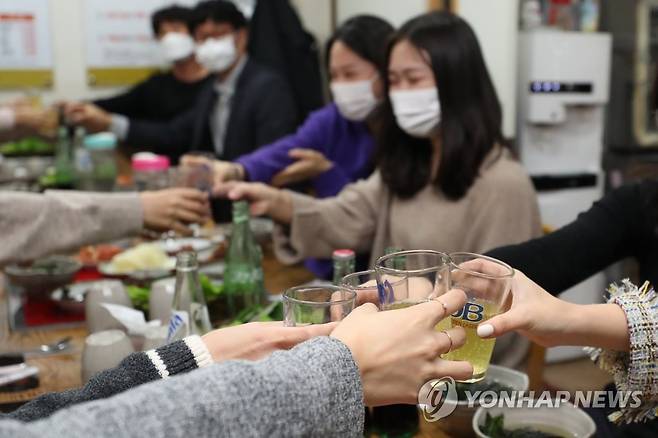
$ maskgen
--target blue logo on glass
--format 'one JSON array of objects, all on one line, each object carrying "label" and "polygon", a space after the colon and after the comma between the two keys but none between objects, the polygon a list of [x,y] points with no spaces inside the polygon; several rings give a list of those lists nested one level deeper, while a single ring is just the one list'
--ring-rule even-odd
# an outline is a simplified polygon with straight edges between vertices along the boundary
[{"label": "blue logo on glass", "polygon": [[463,321],[474,323],[482,321],[484,317],[483,313],[485,308],[481,305],[473,303],[466,303],[466,305],[461,309],[452,314],[453,317],[462,319]]},{"label": "blue logo on glass", "polygon": [[388,304],[393,302],[394,297],[393,290],[392,286],[388,280],[384,280],[383,283],[378,282],[377,285],[379,299],[380,305]]}]

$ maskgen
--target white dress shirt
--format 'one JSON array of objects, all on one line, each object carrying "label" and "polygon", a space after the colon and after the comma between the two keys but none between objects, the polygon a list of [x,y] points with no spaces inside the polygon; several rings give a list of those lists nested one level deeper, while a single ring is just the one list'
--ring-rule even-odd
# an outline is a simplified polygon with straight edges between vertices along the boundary
[{"label": "white dress shirt", "polygon": [[225,139],[231,112],[232,99],[235,93],[239,78],[248,60],[248,56],[244,55],[226,79],[221,82],[216,82],[214,86],[218,96],[217,101],[209,116],[209,120],[213,141],[214,149],[217,156],[222,156],[225,149]]}]

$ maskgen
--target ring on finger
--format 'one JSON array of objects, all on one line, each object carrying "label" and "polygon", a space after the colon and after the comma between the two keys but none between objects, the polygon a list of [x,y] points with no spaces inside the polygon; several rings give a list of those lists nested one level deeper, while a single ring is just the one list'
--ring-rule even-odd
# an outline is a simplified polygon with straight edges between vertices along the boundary
[{"label": "ring on finger", "polygon": [[441,333],[445,334],[448,338],[449,342],[449,346],[446,352],[447,353],[451,351],[453,346],[453,340],[451,336],[447,330],[442,330]]},{"label": "ring on finger", "polygon": [[446,304],[442,301],[437,298],[434,299],[434,300],[442,305],[444,311],[444,315],[447,316],[448,314],[448,308]]}]

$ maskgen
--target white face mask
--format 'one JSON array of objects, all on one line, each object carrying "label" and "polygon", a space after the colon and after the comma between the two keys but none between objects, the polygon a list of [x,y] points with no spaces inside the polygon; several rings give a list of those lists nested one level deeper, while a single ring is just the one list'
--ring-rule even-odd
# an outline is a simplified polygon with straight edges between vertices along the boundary
[{"label": "white face mask", "polygon": [[181,60],[191,55],[194,51],[194,41],[190,35],[178,32],[168,32],[159,42],[163,58],[168,62],[173,62]]},{"label": "white face mask", "polygon": [[219,38],[210,38],[205,41],[196,48],[196,55],[197,61],[209,71],[215,73],[225,71],[234,63],[237,57],[237,50],[235,44],[234,37],[232,34]]},{"label": "white face mask", "polygon": [[370,80],[343,83],[341,82],[332,82],[330,86],[335,102],[341,115],[347,119],[353,121],[364,121],[377,105],[378,101],[375,96],[372,90],[373,83],[376,79],[376,77]]},{"label": "white face mask", "polygon": [[441,118],[440,106],[438,92],[437,88],[430,88],[426,89],[394,91],[389,93],[397,123],[401,129],[413,137],[424,138],[429,137],[438,126],[440,122]]}]

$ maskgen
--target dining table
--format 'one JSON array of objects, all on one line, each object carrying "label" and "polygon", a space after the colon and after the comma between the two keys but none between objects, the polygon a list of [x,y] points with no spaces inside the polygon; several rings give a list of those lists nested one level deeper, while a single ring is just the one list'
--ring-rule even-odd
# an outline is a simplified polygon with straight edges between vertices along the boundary
[{"label": "dining table", "polygon": [[[32,350],[44,344],[50,344],[67,337],[71,338],[71,348],[59,353],[48,355],[27,355],[26,364],[39,368],[39,386],[32,389],[15,392],[0,392],[0,412],[8,412],[45,393],[62,391],[80,387],[82,383],[81,376],[81,354],[88,331],[83,324],[74,327],[33,329],[14,331],[10,330],[8,310],[6,279],[0,273],[0,353],[14,352]],[[288,288],[314,280],[313,274],[301,265],[285,265],[278,261],[274,254],[271,243],[266,243],[263,248],[263,268],[266,290],[272,294],[280,294]],[[415,438],[448,437],[436,423],[429,423],[420,418],[418,431]]]},{"label": "dining table", "polygon": [[[63,338],[71,337],[71,347],[65,351],[57,354],[43,355],[34,354],[27,356],[26,363],[39,369],[39,386],[29,390],[14,392],[0,392],[0,411],[9,411],[42,394],[61,391],[81,386],[81,354],[85,339],[88,333],[84,324],[73,327],[36,329],[17,331],[10,330],[7,296],[6,278],[0,278],[0,353],[16,352],[32,350],[44,344],[54,343]],[[263,259],[263,268],[266,290],[272,294],[280,294],[287,288],[305,283],[314,279],[313,274],[301,265],[285,265],[278,261],[274,255],[271,244],[264,244]]]}]

